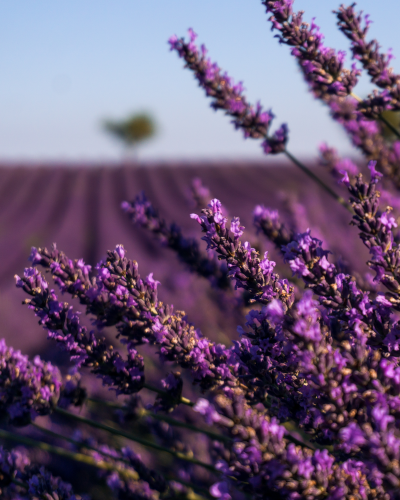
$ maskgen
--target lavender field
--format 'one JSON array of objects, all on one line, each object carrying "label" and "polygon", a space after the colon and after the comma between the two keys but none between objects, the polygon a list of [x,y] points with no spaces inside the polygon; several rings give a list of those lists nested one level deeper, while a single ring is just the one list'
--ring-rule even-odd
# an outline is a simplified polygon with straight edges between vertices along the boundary
[{"label": "lavender field", "polygon": [[[278,209],[303,232],[309,227],[316,230],[315,235],[327,242],[328,248],[356,266],[360,272],[366,271],[365,261],[367,252],[356,236],[356,230],[349,226],[350,214],[343,208],[337,209],[336,204],[317,186],[311,185],[304,174],[291,165],[267,166],[262,163],[215,163],[193,164],[155,164],[147,166],[119,165],[8,166],[0,165],[0,257],[2,264],[0,271],[0,326],[6,340],[30,355],[48,346],[45,333],[21,302],[24,298],[20,290],[15,288],[14,275],[22,273],[28,262],[31,246],[50,246],[53,242],[71,258],[81,258],[93,266],[118,244],[124,245],[130,257],[138,261],[144,275],[152,272],[161,283],[160,293],[164,301],[173,303],[187,312],[190,319],[208,336],[223,338],[236,331],[237,317],[232,318],[216,307],[208,283],[200,277],[187,273],[171,251],[164,247],[145,230],[134,226],[120,208],[121,201],[133,199],[142,189],[167,221],[179,224],[187,236],[199,237],[198,227],[188,216],[194,209],[189,187],[194,177],[200,178],[214,196],[219,197],[232,216],[240,216],[252,241],[259,240],[260,247],[269,250],[279,265],[282,259],[264,237],[257,238],[251,214],[257,204]],[[314,167],[323,178],[325,173],[321,167]],[[343,245],[343,238],[348,235],[348,242]]]},{"label": "lavender field", "polygon": [[[390,65],[392,51],[383,53],[377,40],[368,40],[370,16],[342,4],[335,13],[337,25],[350,44],[352,65],[345,67],[345,51],[326,47],[319,27],[293,8],[294,0],[262,0],[278,42],[288,46],[313,96],[329,108],[330,117],[345,131],[352,145],[361,153],[356,162],[324,142],[313,162],[298,158],[291,148],[289,123],[276,123],[273,111],[247,99],[244,86],[212,60],[191,27],[187,37],[170,36],[169,47],[192,74],[214,110],[223,113],[248,141],[258,141],[269,162],[144,164],[125,161],[119,164],[0,165],[0,318],[3,337],[0,342],[0,497],[12,500],[400,500],[400,77]],[[133,119],[108,125],[132,150],[138,140]],[[354,91],[363,69],[377,88],[364,99]],[[273,162],[274,155],[282,155],[291,164]]]}]

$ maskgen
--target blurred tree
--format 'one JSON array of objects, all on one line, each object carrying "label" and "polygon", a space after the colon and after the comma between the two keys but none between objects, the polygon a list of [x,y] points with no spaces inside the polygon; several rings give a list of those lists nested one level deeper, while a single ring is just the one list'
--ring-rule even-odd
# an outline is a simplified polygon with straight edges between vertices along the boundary
[{"label": "blurred tree", "polygon": [[138,114],[134,114],[122,121],[114,121],[106,120],[103,125],[106,131],[118,139],[124,144],[128,151],[132,152],[136,155],[138,145],[148,139],[149,139],[155,135],[156,131],[155,123],[151,116],[146,113],[142,113]]}]

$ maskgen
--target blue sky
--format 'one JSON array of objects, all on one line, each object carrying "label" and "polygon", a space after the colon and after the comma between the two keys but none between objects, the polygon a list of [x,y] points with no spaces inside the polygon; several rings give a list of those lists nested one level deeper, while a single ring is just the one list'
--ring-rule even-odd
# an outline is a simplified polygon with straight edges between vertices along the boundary
[{"label": "blue sky", "polygon": [[[131,112],[150,111],[157,121],[159,132],[156,138],[141,148],[139,155],[142,160],[224,159],[262,159],[259,143],[242,139],[223,114],[214,112],[193,79],[176,55],[168,50],[166,41],[171,34],[184,35],[190,26],[199,34],[199,42],[207,45],[210,56],[236,80],[243,80],[249,101],[260,100],[265,108],[271,108],[276,116],[275,126],[287,121],[290,129],[290,151],[304,158],[314,156],[319,143],[325,140],[345,154],[351,154],[353,150],[340,128],[331,121],[326,108],[312,99],[286,46],[281,46],[273,36],[261,0],[71,0],[65,1],[41,0],[0,1],[0,160],[118,160],[121,156],[121,147],[101,130],[101,121],[106,118],[122,119]],[[371,15],[373,22],[370,35],[377,38],[385,50],[391,46],[398,57],[392,64],[400,72],[400,40],[397,34],[400,15],[400,3],[393,0],[359,0],[358,7]],[[348,50],[347,40],[337,31],[335,16],[330,12],[340,4],[331,0],[295,0],[294,9],[305,11],[305,21],[315,17],[326,37],[326,44],[339,49]],[[362,96],[372,88],[364,77],[356,90]]]}]

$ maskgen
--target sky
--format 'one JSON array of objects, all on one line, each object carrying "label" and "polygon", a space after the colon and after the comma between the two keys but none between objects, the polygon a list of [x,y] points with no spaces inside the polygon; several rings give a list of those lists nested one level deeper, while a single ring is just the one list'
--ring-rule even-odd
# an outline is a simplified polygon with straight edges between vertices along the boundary
[{"label": "sky", "polygon": [[[121,145],[102,130],[104,119],[122,119],[135,112],[148,112],[155,118],[158,132],[156,137],[140,147],[139,158],[144,161],[264,159],[259,141],[243,140],[241,133],[234,130],[228,117],[211,109],[202,91],[176,54],[169,51],[167,40],[172,35],[184,36],[190,26],[199,34],[198,41],[206,45],[212,58],[237,81],[243,81],[249,102],[261,101],[264,108],[272,110],[276,117],[273,128],[286,121],[290,130],[289,150],[303,159],[315,157],[319,143],[326,141],[347,156],[356,154],[340,127],[330,119],[327,108],[309,94],[288,47],[279,44],[270,29],[270,23],[260,0],[66,0],[56,2],[52,0],[0,0],[0,161],[118,161],[124,153]],[[396,72],[400,71],[400,39],[397,35],[400,3],[394,0],[359,0],[357,7],[370,14],[373,21],[370,31],[371,38],[377,38],[385,51],[391,46],[397,59],[392,62]],[[333,11],[341,3],[331,0],[294,0],[294,10],[305,10],[304,19],[309,22],[314,16],[325,37],[325,44],[349,52],[349,43],[337,28]],[[355,90],[363,97],[372,89],[367,77],[363,77]]]}]

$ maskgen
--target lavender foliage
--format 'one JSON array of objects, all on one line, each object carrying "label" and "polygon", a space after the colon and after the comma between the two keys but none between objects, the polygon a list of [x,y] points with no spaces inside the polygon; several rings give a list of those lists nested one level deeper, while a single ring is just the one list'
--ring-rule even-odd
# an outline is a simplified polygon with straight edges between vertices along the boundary
[{"label": "lavender foliage", "polygon": [[38,415],[46,415],[50,413],[60,397],[60,391],[62,383],[61,375],[57,367],[52,366],[52,364],[43,362],[37,355],[32,362],[20,352],[6,346],[4,339],[0,339],[0,407],[2,414],[7,414],[9,420],[13,425],[20,426],[26,425]]},{"label": "lavender foliage", "polygon": [[[59,477],[55,477],[47,470],[43,467],[38,467],[31,464],[26,452],[16,449],[9,451],[0,447],[0,494],[8,496],[11,487],[13,498],[27,499],[30,498],[42,498],[48,500],[85,500],[85,498],[74,494],[73,490],[71,485],[62,481]],[[22,491],[19,486],[22,485]]]},{"label": "lavender foliage", "polygon": [[[333,117],[342,123],[353,143],[366,154],[368,166],[340,158],[338,151],[325,144],[320,148],[320,163],[349,198],[348,217],[370,255],[365,267],[374,273],[369,282],[329,250],[313,228],[298,228],[274,208],[259,203],[253,211],[254,228],[274,245],[282,262],[274,262],[260,241],[252,246],[238,216],[229,217],[219,201],[196,179],[191,188],[197,211],[189,216],[200,226],[206,249],[199,240],[186,238],[178,226],[166,222],[143,194],[121,205],[132,221],[149,231],[176,253],[188,271],[205,278],[222,293],[245,292],[250,308],[241,303],[239,313],[246,312],[235,333],[225,332],[225,342],[204,336],[183,311],[163,301],[161,284],[153,273],[141,277],[138,262],[129,257],[122,244],[115,247],[93,268],[80,259],[72,260],[56,247],[31,249],[31,266],[15,282],[27,296],[23,303],[33,312],[53,343],[67,353],[67,366],[56,366],[37,357],[32,361],[0,340],[0,434],[8,447],[8,440],[29,446],[30,450],[0,448],[0,494],[6,499],[78,500],[71,486],[44,467],[49,452],[60,459],[50,464],[68,474],[67,460],[78,465],[86,479],[73,483],[94,498],[201,500],[205,498],[315,500],[400,500],[400,244],[393,207],[398,208],[400,142],[389,143],[381,134],[380,115],[383,110],[396,109],[398,78],[389,66],[392,54],[382,54],[377,41],[366,41],[369,22],[351,7],[340,6],[337,14],[340,30],[350,39],[353,56],[382,91],[359,103],[352,96],[360,71],[354,63],[350,70],[344,67],[344,54],[325,46],[318,25],[305,23],[302,12],[293,11],[293,0],[264,1],[279,42],[290,46],[314,95],[329,104]],[[189,41],[173,36],[168,42],[194,74],[215,109],[223,109],[246,138],[261,139],[265,154],[287,153],[288,128],[285,124],[270,134],[273,113],[248,103],[241,83],[237,84],[207,57],[206,48],[195,46],[196,34],[189,29]],[[59,298],[50,281],[65,295],[77,300],[86,314]],[[344,243],[357,236],[350,226],[341,236]],[[277,270],[283,266],[293,275],[283,279]],[[102,392],[94,379],[115,392]]]},{"label": "lavender foliage", "polygon": [[260,103],[255,106],[248,103],[246,98],[243,94],[244,88],[242,82],[235,84],[232,79],[227,73],[223,73],[216,63],[207,58],[207,50],[203,44],[199,49],[195,43],[197,36],[192,29],[189,29],[189,42],[175,36],[169,39],[171,50],[175,50],[186,63],[186,67],[192,70],[199,84],[205,91],[206,95],[213,100],[211,106],[214,110],[223,109],[227,115],[233,117],[232,122],[236,129],[242,130],[245,138],[265,139],[262,144],[265,154],[276,154],[284,151],[288,138],[288,127],[284,123],[270,138],[267,134],[274,116],[271,111],[264,111]]},{"label": "lavender foliage", "polygon": [[189,270],[200,275],[210,280],[213,285],[224,290],[229,288],[229,281],[227,275],[226,268],[218,264],[217,260],[210,258],[202,253],[198,245],[197,240],[184,237],[180,228],[174,223],[168,225],[159,215],[157,211],[146,197],[144,193],[140,193],[132,203],[122,202],[122,209],[130,218],[134,223],[150,231],[166,246],[175,251],[180,261],[186,265]]},{"label": "lavender foliage", "polygon": [[399,110],[399,90],[400,76],[394,72],[393,68],[389,66],[391,61],[394,57],[390,50],[386,53],[381,52],[379,43],[375,40],[366,40],[371,22],[368,15],[362,16],[362,12],[356,12],[354,8],[356,4],[354,3],[347,7],[341,5],[337,12],[338,25],[340,29],[351,42],[351,49],[353,58],[361,62],[363,68],[371,78],[371,80],[378,88],[382,89],[381,92],[375,91],[366,99],[360,102],[359,108],[365,116],[372,118],[378,118],[383,110]]}]

